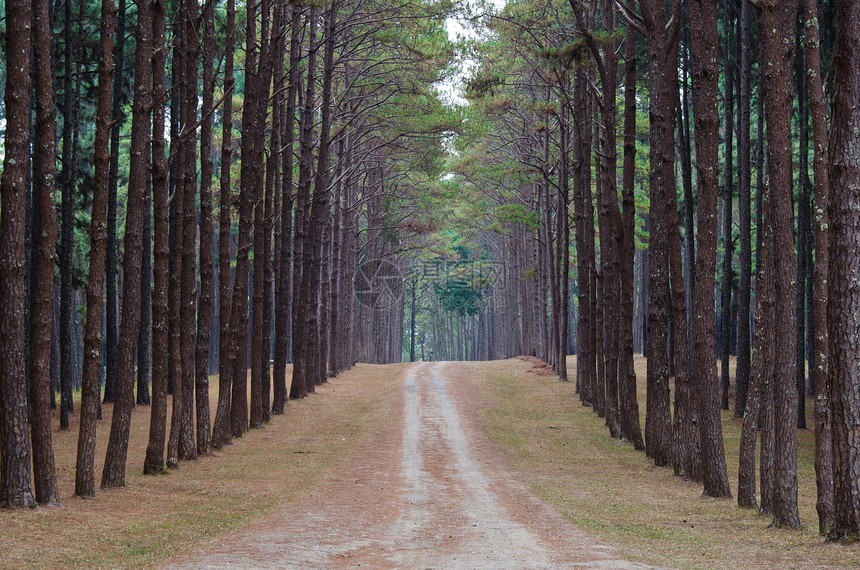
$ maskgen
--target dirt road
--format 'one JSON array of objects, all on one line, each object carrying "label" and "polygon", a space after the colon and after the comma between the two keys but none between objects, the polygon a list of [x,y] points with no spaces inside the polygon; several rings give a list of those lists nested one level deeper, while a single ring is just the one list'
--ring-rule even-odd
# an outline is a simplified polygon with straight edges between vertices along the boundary
[{"label": "dirt road", "polygon": [[614,557],[611,549],[589,539],[534,496],[516,480],[516,476],[478,427],[474,389],[457,363],[419,363],[409,369],[402,378],[402,410],[398,418],[371,443],[304,499],[242,530],[223,535],[193,555],[173,562],[171,568],[281,568],[285,567],[460,568],[634,568],[644,567]]}]

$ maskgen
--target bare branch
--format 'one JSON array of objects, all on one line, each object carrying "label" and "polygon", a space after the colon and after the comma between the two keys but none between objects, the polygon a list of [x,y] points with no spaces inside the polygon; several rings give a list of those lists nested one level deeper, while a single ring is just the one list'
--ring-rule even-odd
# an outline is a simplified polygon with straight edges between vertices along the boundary
[{"label": "bare branch", "polygon": [[615,0],[616,5],[620,14],[627,24],[628,25],[642,35],[647,37],[647,33],[644,27],[644,21],[641,16],[634,11],[622,0]]}]

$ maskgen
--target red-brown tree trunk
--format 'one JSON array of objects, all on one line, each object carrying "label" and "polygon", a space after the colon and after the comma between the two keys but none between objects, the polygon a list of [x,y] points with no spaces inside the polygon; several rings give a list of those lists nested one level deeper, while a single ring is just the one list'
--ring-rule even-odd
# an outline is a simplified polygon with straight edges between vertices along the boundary
[{"label": "red-brown tree trunk", "polygon": [[812,301],[814,308],[814,320],[813,329],[815,356],[810,365],[813,382],[816,390],[815,409],[815,462],[817,494],[816,508],[819,520],[819,534],[826,535],[832,525],[834,513],[833,458],[831,394],[829,374],[830,358],[830,345],[827,327],[827,308],[829,295],[828,274],[830,263],[830,190],[828,156],[828,130],[825,98],[821,73],[821,58],[819,24],[817,14],[817,3],[813,0],[804,0],[805,22],[806,66],[808,70],[809,96],[813,135],[814,209],[813,217],[815,221],[814,239],[815,261],[813,272],[814,290]]},{"label": "red-brown tree trunk", "polygon": [[310,332],[307,327],[310,311],[316,307],[307,306],[304,300],[310,296],[306,289],[317,281],[307,276],[305,257],[311,255],[310,250],[309,222],[313,152],[315,83],[317,46],[316,29],[316,8],[311,7],[308,14],[308,50],[304,102],[301,118],[301,124],[299,177],[297,189],[294,255],[294,279],[292,336],[293,342],[293,370],[290,391],[290,399],[302,398],[314,390],[313,379],[307,377],[309,354]]},{"label": "red-brown tree trunk", "polygon": [[767,171],[769,187],[769,200],[765,202],[765,224],[772,226],[772,239],[763,243],[763,248],[773,248],[773,274],[761,276],[774,281],[774,302],[771,325],[776,328],[773,355],[774,375],[770,378],[774,402],[774,457],[775,461],[773,507],[774,525],[799,529],[800,523],[797,505],[797,443],[796,422],[797,392],[795,386],[795,359],[794,254],[792,206],[790,121],[792,88],[793,37],[795,26],[796,7],[795,3],[771,0],[758,3],[760,26],[762,30],[777,30],[772,34],[762,34],[762,60],[769,63],[764,67],[763,82],[768,141],[767,150]]},{"label": "red-brown tree trunk", "polygon": [[[276,269],[277,273],[275,296],[275,340],[273,382],[274,386],[273,413],[278,415],[283,412],[288,393],[286,378],[286,364],[289,358],[288,345],[290,334],[290,298],[292,294],[293,274],[292,254],[293,162],[293,150],[295,138],[295,121],[296,99],[299,78],[300,26],[301,9],[293,3],[290,8],[291,13],[290,36],[289,75],[283,119],[283,131],[282,142],[283,148],[280,223],[279,262]],[[276,92],[281,93],[281,89],[276,87]],[[282,72],[280,64],[277,69]]]},{"label": "red-brown tree trunk", "polygon": [[134,403],[134,371],[140,315],[140,282],[142,258],[142,241],[141,236],[146,188],[147,155],[146,150],[150,135],[152,30],[152,11],[150,3],[142,3],[138,8],[138,19],[136,39],[134,94],[132,110],[132,126],[129,169],[129,177],[123,271],[123,307],[119,340],[115,397],[111,427],[101,485],[103,488],[124,486],[131,414]]},{"label": "red-brown tree trunk", "polygon": [[213,271],[212,243],[213,239],[212,214],[212,195],[211,191],[213,172],[212,149],[212,136],[215,80],[213,66],[215,52],[214,7],[210,1],[204,5],[203,18],[202,83],[202,98],[200,140],[201,179],[200,184],[200,225],[199,236],[200,291],[198,297],[195,357],[195,388],[196,434],[197,453],[203,455],[211,453],[210,409],[209,402],[209,368],[210,324],[212,317]]},{"label": "red-brown tree trunk", "polygon": [[166,88],[165,84],[167,52],[165,48],[166,14],[166,0],[156,0],[153,4],[153,49],[152,72],[153,106],[151,156],[154,249],[152,306],[152,365],[151,410],[149,439],[144,464],[144,474],[158,474],[166,468],[165,457],[165,446],[167,411],[168,349],[168,315],[169,249],[168,236],[169,230],[167,184],[167,169],[164,134],[165,120]]},{"label": "red-brown tree trunk", "polygon": [[56,215],[55,196],[56,161],[55,142],[56,130],[51,59],[51,37],[50,4],[47,0],[33,0],[34,86],[36,110],[36,133],[34,160],[36,166],[34,189],[38,205],[38,232],[33,306],[31,319],[30,378],[31,427],[34,483],[36,500],[43,505],[60,506],[51,430],[50,391],[51,373],[51,335],[53,315],[52,305],[56,251]]},{"label": "red-brown tree trunk", "polygon": [[219,204],[220,208],[219,223],[219,262],[218,283],[219,305],[219,392],[212,438],[212,448],[218,449],[232,442],[230,424],[231,396],[235,355],[234,332],[231,328],[232,319],[231,312],[231,212],[233,204],[231,192],[232,140],[232,105],[233,91],[235,84],[233,72],[234,58],[235,4],[234,0],[227,0],[226,15],[225,42],[224,98],[222,117],[222,133]]},{"label": "red-brown tree trunk", "polygon": [[708,0],[691,0],[691,19],[698,24],[693,26],[691,39],[693,91],[695,122],[696,162],[699,186],[697,223],[698,231],[694,300],[692,365],[690,382],[692,403],[698,406],[701,452],[702,479],[704,484],[704,495],[723,498],[731,496],[724,453],[719,396],[715,359],[715,313],[713,299],[717,241],[717,209],[719,189],[719,116],[717,108],[719,93],[717,6],[715,2]]},{"label": "red-brown tree trunk", "polygon": [[36,505],[31,488],[31,445],[28,426],[24,307],[25,303],[25,214],[27,197],[30,136],[30,90],[32,6],[30,0],[12,0],[6,2],[6,87],[5,91],[6,125],[3,172],[0,180],[0,296],[8,308],[0,314],[0,426],[0,505],[13,508]]},{"label": "red-brown tree trunk", "polygon": [[177,192],[183,192],[182,209],[177,209],[176,224],[180,224],[180,214],[182,227],[181,249],[182,262],[181,267],[180,349],[183,362],[181,380],[182,386],[180,403],[181,411],[178,457],[183,461],[197,458],[197,448],[194,433],[195,357],[196,277],[197,252],[196,161],[196,130],[198,95],[198,6],[196,0],[186,0],[181,6],[182,28],[180,48],[183,52],[181,60],[182,70],[180,88],[180,135],[179,152],[183,154],[183,160],[177,162]]},{"label": "red-brown tree trunk", "polygon": [[829,540],[857,537],[860,533],[860,462],[857,426],[860,421],[860,386],[857,371],[860,366],[860,330],[856,317],[860,309],[860,288],[857,283],[860,272],[860,199],[857,192],[860,187],[860,67],[860,4],[853,2],[839,2],[837,36],[833,59],[834,85],[831,110],[832,124],[830,140],[831,238],[829,283],[831,294],[828,309],[831,360],[830,373],[832,407],[834,496],[835,506],[833,524],[828,535]]},{"label": "red-brown tree trunk", "polygon": [[[650,113],[650,160],[649,189],[651,197],[649,260],[648,339],[647,379],[648,383],[648,407],[646,419],[646,451],[658,467],[672,463],[672,429],[669,399],[669,365],[667,353],[668,346],[670,291],[670,260],[676,239],[679,244],[674,165],[674,129],[678,48],[677,41],[681,1],[675,0],[671,3],[672,13],[667,15],[664,4],[656,0],[641,0],[640,5],[649,43]],[[683,346],[687,328],[680,326],[686,310],[683,301],[683,280],[681,275],[672,275],[672,292],[676,299],[674,315],[676,330],[684,331],[678,344]],[[677,352],[679,375],[686,367],[686,353]],[[680,270],[680,263],[671,263],[673,273]]]},{"label": "red-brown tree trunk", "polygon": [[107,234],[106,215],[108,188],[111,88],[112,64],[110,58],[113,41],[116,10],[113,0],[103,0],[101,9],[100,52],[98,74],[99,82],[95,127],[93,196],[90,231],[90,259],[87,289],[87,315],[85,324],[79,437],[78,441],[75,478],[75,495],[90,497],[95,496],[94,459],[99,398],[99,379],[101,368],[102,346],[102,312]]},{"label": "red-brown tree trunk", "polygon": [[622,188],[622,241],[620,247],[621,311],[619,362],[619,396],[621,408],[621,428],[622,436],[628,439],[638,451],[644,448],[639,417],[639,409],[637,397],[637,382],[633,359],[634,349],[633,343],[635,260],[635,217],[636,213],[634,188],[635,180],[636,132],[636,31],[628,25],[625,39],[624,146]]}]

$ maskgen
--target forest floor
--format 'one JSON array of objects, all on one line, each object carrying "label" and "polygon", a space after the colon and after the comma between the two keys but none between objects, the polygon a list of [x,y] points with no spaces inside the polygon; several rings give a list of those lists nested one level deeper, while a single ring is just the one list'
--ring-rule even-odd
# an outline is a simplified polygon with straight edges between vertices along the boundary
[{"label": "forest floor", "polygon": [[630,568],[641,567],[618,559],[612,548],[597,544],[532,495],[507,469],[502,455],[489,442],[478,423],[476,388],[460,363],[420,363],[405,371],[399,411],[382,432],[302,500],[237,532],[216,539],[192,555],[168,564],[172,568],[271,568],[281,566],[301,568],[359,567],[390,568],[569,568],[577,567]]},{"label": "forest floor", "polygon": [[[801,431],[799,467],[801,516],[806,527],[799,532],[767,528],[769,519],[725,501],[702,499],[700,487],[673,475],[670,469],[656,468],[629,444],[610,439],[602,419],[578,403],[573,383],[562,383],[519,359],[484,363],[430,363],[380,366],[360,365],[317,389],[318,393],[288,406],[287,413],[216,454],[186,463],[166,476],[146,477],[141,472],[148,428],[149,407],[138,406],[132,424],[127,489],[99,492],[93,501],[73,497],[76,414],[70,431],[54,432],[63,508],[0,513],[0,549],[3,567],[285,567],[637,567],[632,561],[659,566],[712,568],[860,566],[859,547],[823,544],[817,532],[811,432]],[[738,421],[723,413],[731,488],[736,489]],[[108,421],[100,422],[96,475],[101,471]],[[644,360],[640,360],[641,400],[644,413]],[[218,383],[212,387],[213,408]]]}]

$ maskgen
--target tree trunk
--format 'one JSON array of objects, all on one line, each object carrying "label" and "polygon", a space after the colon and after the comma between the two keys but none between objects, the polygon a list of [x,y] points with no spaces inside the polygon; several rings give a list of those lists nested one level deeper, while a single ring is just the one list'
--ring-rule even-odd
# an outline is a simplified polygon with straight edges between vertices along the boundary
[{"label": "tree trunk", "polygon": [[715,360],[715,316],[713,298],[716,263],[719,180],[719,117],[717,106],[719,95],[717,58],[719,50],[716,3],[706,0],[691,0],[691,19],[697,23],[692,32],[692,54],[693,98],[696,111],[695,124],[697,168],[699,187],[698,216],[698,237],[694,294],[693,342],[691,375],[692,401],[697,404],[701,446],[702,478],[705,496],[731,498],[723,444],[721,417],[719,409]]},{"label": "tree trunk", "polygon": [[804,0],[806,28],[806,65],[809,72],[809,94],[812,119],[812,130],[814,153],[813,163],[814,177],[815,222],[814,245],[816,258],[813,270],[814,291],[811,302],[814,306],[813,332],[815,349],[815,356],[810,363],[812,382],[815,387],[815,462],[817,494],[816,508],[819,520],[819,534],[826,535],[832,525],[834,516],[833,455],[831,401],[831,389],[828,371],[830,364],[830,345],[827,327],[828,279],[830,247],[829,233],[830,214],[827,117],[821,70],[821,60],[817,3],[813,0]]},{"label": "tree trunk", "polygon": [[[672,245],[668,235],[672,228],[672,217],[677,228],[674,164],[674,113],[677,70],[677,38],[680,10],[680,1],[672,1],[672,19],[668,17],[663,3],[656,0],[640,1],[649,41],[650,113],[650,159],[649,189],[651,196],[651,226],[649,251],[648,348],[647,376],[648,382],[648,405],[646,421],[646,451],[658,467],[672,462],[672,429],[669,405],[668,358],[666,352],[668,346],[670,273],[669,261]],[[678,292],[683,299],[683,281],[678,279],[682,290]],[[675,315],[677,322],[683,315]],[[676,232],[673,238],[680,240]],[[685,310],[682,303],[679,310]],[[667,20],[670,24],[666,30]]]},{"label": "tree trunk", "polygon": [[311,308],[305,304],[305,299],[309,297],[309,292],[305,290],[317,282],[305,273],[308,266],[304,257],[310,255],[309,219],[313,152],[315,80],[317,47],[317,39],[316,8],[312,6],[308,14],[308,43],[307,68],[304,101],[301,117],[300,158],[296,205],[294,260],[294,281],[297,285],[294,290],[293,299],[293,369],[291,385],[289,392],[291,399],[304,398],[313,388],[313,378],[306,378],[308,362],[311,357],[308,351],[310,331],[306,328]]},{"label": "tree trunk", "polygon": [[200,188],[200,241],[199,245],[200,273],[200,291],[198,300],[197,329],[197,339],[195,351],[195,384],[196,434],[197,454],[204,455],[211,453],[210,408],[209,403],[209,369],[210,325],[212,318],[213,272],[212,245],[213,228],[212,223],[212,182],[213,172],[212,149],[212,137],[215,79],[213,65],[215,53],[214,7],[212,3],[206,3],[203,11],[202,96],[200,143],[201,177]]},{"label": "tree trunk", "polygon": [[794,284],[794,246],[792,232],[790,119],[791,101],[791,74],[794,46],[791,40],[795,24],[796,4],[771,0],[758,3],[760,23],[762,30],[777,30],[776,34],[762,34],[762,60],[773,63],[765,67],[763,75],[764,98],[768,133],[767,166],[770,200],[764,203],[765,214],[773,230],[773,238],[769,243],[763,240],[763,247],[773,247],[774,272],[771,276],[764,275],[763,279],[773,279],[775,283],[775,302],[771,322],[775,328],[772,388],[774,397],[774,451],[775,455],[773,525],[799,528],[800,523],[797,505],[797,445],[796,420],[797,394],[794,384],[795,373]]},{"label": "tree trunk", "polygon": [[181,96],[180,124],[181,130],[179,152],[184,154],[184,161],[177,161],[177,182],[182,185],[183,198],[181,254],[183,258],[181,266],[180,350],[183,363],[181,379],[182,385],[180,437],[178,451],[180,460],[188,460],[197,458],[197,448],[194,433],[195,353],[196,279],[197,212],[196,203],[196,130],[198,95],[198,44],[199,32],[197,0],[188,0],[181,10],[183,25],[180,48],[183,52],[181,63],[183,71],[180,84]]},{"label": "tree trunk", "polygon": [[[286,107],[282,114],[283,118],[283,129],[282,144],[283,148],[280,223],[280,241],[277,245],[279,258],[275,293],[275,339],[273,381],[274,387],[273,406],[272,410],[274,414],[282,414],[287,397],[286,364],[289,358],[288,349],[288,338],[290,334],[290,296],[292,292],[292,264],[293,150],[294,145],[296,98],[299,74],[298,63],[300,48],[300,21],[301,9],[296,5],[291,5],[289,79],[287,87],[286,100],[281,102]],[[280,63],[275,67],[281,79],[274,89],[282,98],[283,69]]]},{"label": "tree trunk", "polygon": [[113,41],[116,10],[113,0],[103,0],[101,12],[100,53],[98,73],[99,82],[94,149],[94,178],[90,233],[90,260],[87,290],[87,306],[84,345],[80,429],[78,442],[75,479],[75,495],[90,497],[95,496],[94,459],[96,436],[96,423],[100,401],[99,386],[102,355],[102,312],[107,234],[106,215],[109,181],[109,144],[112,66],[109,59]]},{"label": "tree trunk", "polygon": [[222,122],[222,141],[220,162],[219,271],[218,275],[219,313],[219,393],[215,419],[213,428],[212,447],[217,450],[232,442],[230,424],[231,397],[233,369],[236,349],[234,341],[235,332],[231,327],[232,322],[230,277],[231,273],[231,211],[233,203],[231,195],[232,137],[232,101],[235,84],[233,70],[234,58],[235,4],[234,0],[227,0],[226,14],[224,90],[226,96],[223,103]]},{"label": "tree trunk", "polygon": [[[734,168],[733,163],[735,83],[733,50],[728,44],[726,51],[725,76],[725,159],[726,163],[723,208],[723,253],[721,293],[722,297],[721,308],[721,388],[722,386],[720,409],[727,410],[730,384],[729,368],[731,347],[731,291],[732,287],[733,223]],[[735,23],[733,2],[729,1],[726,5],[725,27],[730,42],[734,35]]]},{"label": "tree trunk", "polygon": [[749,3],[744,0],[741,4],[740,69],[739,125],[738,142],[738,169],[739,177],[738,194],[740,250],[739,255],[739,266],[740,278],[737,303],[738,309],[738,329],[737,366],[736,371],[734,417],[742,418],[745,410],[750,370],[750,335],[751,313],[750,308],[751,294],[751,201],[750,122],[750,101],[751,97],[750,80],[751,71],[750,46],[750,26]]},{"label": "tree trunk", "polygon": [[153,129],[151,146],[152,162],[152,188],[154,239],[153,287],[152,296],[152,397],[149,439],[144,464],[144,474],[155,474],[166,470],[165,445],[167,412],[168,348],[169,339],[168,322],[169,245],[168,240],[169,229],[167,183],[167,168],[164,139],[166,92],[166,67],[167,53],[165,49],[166,15],[166,0],[156,0],[153,4],[153,53],[152,66],[153,110]]},{"label": "tree trunk", "polygon": [[[334,71],[335,25],[338,3],[334,0],[325,15],[324,54],[321,99],[321,122],[318,147],[318,161],[315,179],[311,215],[311,248],[310,255],[304,258],[303,277],[304,299],[308,307],[319,307],[319,311],[326,311],[327,299],[323,298],[317,302],[317,282],[322,273],[323,237],[325,230],[328,226],[330,194],[330,166],[332,83]],[[319,368],[326,363],[320,361],[318,355],[323,352],[319,343],[324,341],[325,330],[321,328],[321,320],[310,316],[316,317],[316,309],[306,315],[306,326],[309,331],[310,343],[308,347],[310,357],[306,360],[308,375],[306,381],[309,387],[322,382],[325,372]]]},{"label": "tree trunk", "polygon": [[115,379],[117,374],[118,326],[117,285],[117,203],[120,143],[120,132],[124,117],[122,110],[126,78],[124,73],[126,4],[125,0],[120,0],[116,25],[116,36],[117,42],[113,52],[114,80],[112,100],[110,150],[110,163],[107,226],[108,237],[106,263],[106,333],[105,337],[106,363],[104,395],[104,403],[114,402]]},{"label": "tree trunk", "polygon": [[187,154],[183,152],[182,138],[179,126],[182,116],[182,102],[183,90],[180,82],[177,90],[178,77],[183,74],[185,52],[181,47],[181,38],[185,33],[181,7],[178,18],[174,18],[173,24],[175,37],[171,73],[171,102],[170,111],[171,125],[168,194],[172,196],[170,214],[170,254],[169,309],[170,362],[168,391],[172,393],[170,431],[167,449],[167,466],[173,468],[178,467],[184,393],[183,372],[185,361],[182,354],[181,321],[183,300],[182,295],[183,235],[184,225],[181,220],[184,210],[184,200],[185,194],[182,180]]},{"label": "tree trunk", "polygon": [[28,425],[26,362],[26,334],[24,321],[26,260],[24,221],[28,191],[28,174],[30,139],[30,91],[32,4],[27,0],[8,0],[6,4],[6,87],[5,91],[6,121],[3,170],[0,179],[0,257],[3,261],[0,277],[0,296],[11,310],[3,311],[0,317],[0,429],[0,505],[10,508],[31,507],[36,505],[31,488],[31,444]]},{"label": "tree trunk", "polygon": [[30,390],[33,473],[36,500],[43,505],[60,506],[51,430],[50,391],[51,375],[51,334],[53,318],[52,306],[56,249],[56,208],[54,195],[56,174],[55,145],[56,130],[51,59],[51,37],[50,4],[47,0],[33,0],[33,42],[35,58],[33,62],[36,115],[35,166],[34,192],[38,201],[38,226],[36,246],[34,297],[31,321]]},{"label": "tree trunk", "polygon": [[[265,228],[265,204],[264,155],[266,120],[266,111],[271,80],[270,27],[272,23],[269,2],[264,0],[261,6],[261,29],[262,43],[259,54],[252,52],[251,69],[255,69],[254,88],[250,99],[246,97],[247,104],[255,106],[250,136],[254,138],[250,152],[243,156],[243,164],[248,162],[251,170],[255,217],[254,226],[254,250],[252,323],[252,367],[250,413],[250,427],[254,428],[261,427],[263,420],[263,390],[265,371],[268,367],[269,351],[264,345],[264,298],[266,289],[265,268],[269,261]],[[248,37],[255,37],[256,33],[249,17],[248,26]],[[275,22],[274,29],[279,25]]]},{"label": "tree trunk", "polygon": [[860,206],[856,189],[860,186],[860,157],[858,153],[860,118],[860,4],[842,1],[839,5],[837,36],[833,59],[834,85],[832,100],[832,126],[830,138],[830,160],[832,187],[830,270],[829,281],[831,295],[828,310],[831,358],[830,371],[832,406],[834,497],[835,508],[833,524],[828,535],[829,540],[856,537],[860,532],[860,459],[856,453],[860,444],[856,427],[860,418],[860,403],[857,371],[860,364],[860,332],[856,316],[860,308],[860,290],[857,283],[860,261],[857,255],[860,232]]},{"label": "tree trunk", "polygon": [[635,176],[636,130],[636,31],[628,26],[625,39],[624,148],[622,190],[622,241],[620,247],[621,311],[619,364],[619,396],[621,408],[621,432],[634,446],[638,451],[644,449],[639,418],[639,409],[637,397],[637,382],[633,359],[634,349],[634,288],[635,274],[634,270],[635,254],[635,196],[634,192]]},{"label": "tree trunk", "polygon": [[[560,271],[559,335],[558,350],[558,372],[560,381],[568,381],[567,357],[569,309],[569,231],[570,225],[568,212],[570,200],[569,191],[569,108],[567,104],[566,95],[562,104],[560,125],[559,171],[558,224],[558,243]],[[569,90],[569,80],[565,78],[564,90]],[[476,355],[477,360],[481,359],[481,355]],[[413,330],[414,328],[414,310],[413,312]]]},{"label": "tree trunk", "polygon": [[142,240],[142,252],[140,325],[138,335],[136,381],[137,379],[137,388],[136,405],[150,405],[151,352],[152,308],[152,226],[151,217],[152,207],[151,192],[149,188],[151,184],[151,177],[147,174],[147,189],[144,206]]},{"label": "tree trunk", "polygon": [[806,256],[807,245],[811,231],[809,224],[809,191],[810,183],[808,175],[809,138],[808,134],[809,108],[806,97],[805,60],[802,42],[803,18],[798,18],[795,39],[795,72],[798,103],[798,127],[799,149],[798,172],[796,183],[798,188],[797,196],[796,263],[796,290],[795,326],[797,342],[795,355],[796,365],[796,383],[798,395],[797,404],[797,428],[806,430],[806,306],[807,302],[806,291],[806,284],[809,272]]},{"label": "tree trunk", "polygon": [[102,488],[124,486],[131,414],[134,403],[133,398],[135,356],[140,317],[140,287],[142,255],[142,240],[141,235],[146,187],[145,181],[147,166],[146,148],[150,133],[152,30],[152,12],[150,4],[141,4],[138,8],[138,20],[136,38],[135,72],[129,178],[123,272],[123,307],[118,351],[115,399],[110,434],[101,484]]},{"label": "tree trunk", "polygon": [[[73,319],[72,284],[74,240],[74,223],[75,163],[73,159],[73,149],[74,127],[76,116],[73,100],[73,86],[72,82],[73,64],[72,0],[65,0],[64,5],[65,19],[66,24],[63,33],[65,46],[64,55],[63,141],[62,164],[60,183],[62,190],[62,219],[60,257],[60,328],[61,362],[60,384],[61,388],[60,430],[69,429],[69,415],[72,404],[72,386],[74,373],[73,358],[72,317]],[[99,299],[103,294],[99,291]]]}]

